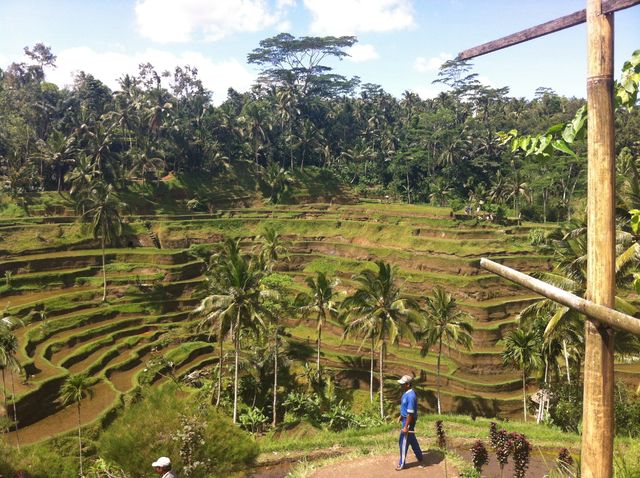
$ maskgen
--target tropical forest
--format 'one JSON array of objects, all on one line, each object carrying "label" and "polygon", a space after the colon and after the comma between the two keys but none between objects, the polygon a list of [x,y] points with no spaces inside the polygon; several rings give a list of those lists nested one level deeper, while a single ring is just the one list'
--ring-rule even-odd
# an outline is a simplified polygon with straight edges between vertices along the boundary
[{"label": "tropical forest", "polygon": [[[479,267],[481,257],[518,270],[583,298],[587,289],[587,102],[541,85],[530,99],[484,83],[471,61],[447,60],[434,80],[444,91],[426,99],[408,90],[398,97],[363,77],[344,75],[339,62],[359,40],[354,36],[298,36],[282,33],[260,40],[245,58],[259,74],[249,91],[228,90],[217,104],[197,68],[186,64],[167,71],[141,62],[136,74],[122,73],[115,90],[87,71],[79,71],[66,88],[47,80],[57,66],[57,53],[46,43],[32,43],[0,73],[0,471],[1,477],[267,477],[396,476],[400,404],[404,390],[397,380],[408,375],[418,403],[415,436],[425,453],[420,468],[409,451],[405,476],[579,477],[585,357],[585,315]],[[640,49],[615,70],[616,310],[640,318],[640,109],[638,105]],[[640,338],[619,330],[615,334],[615,477],[636,477],[640,475]],[[174,474],[153,473],[157,457],[169,457]]]}]

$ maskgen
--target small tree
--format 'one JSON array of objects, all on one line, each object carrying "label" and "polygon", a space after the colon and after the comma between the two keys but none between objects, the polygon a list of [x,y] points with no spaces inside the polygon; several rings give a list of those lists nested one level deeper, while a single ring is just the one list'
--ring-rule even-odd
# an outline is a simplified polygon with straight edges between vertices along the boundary
[{"label": "small tree", "polygon": [[475,470],[480,474],[482,470],[482,467],[488,463],[489,459],[487,450],[481,440],[477,440],[474,444],[471,449],[472,458],[472,462]]},{"label": "small tree", "polygon": [[67,378],[61,389],[59,400],[64,406],[75,402],[77,407],[78,433],[79,455],[79,476],[83,477],[82,435],[81,432],[81,400],[87,396],[93,398],[93,391],[90,387],[96,382],[85,373],[73,375]]},{"label": "small tree", "polygon": [[510,438],[512,443],[514,467],[514,478],[524,478],[528,467],[530,459],[531,445],[524,435],[516,433],[512,433]]}]

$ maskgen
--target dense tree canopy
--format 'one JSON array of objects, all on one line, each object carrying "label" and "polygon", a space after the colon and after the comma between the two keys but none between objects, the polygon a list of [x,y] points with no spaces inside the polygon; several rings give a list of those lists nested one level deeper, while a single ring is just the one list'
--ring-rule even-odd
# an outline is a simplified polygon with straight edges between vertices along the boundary
[{"label": "dense tree canopy", "polygon": [[[455,62],[444,65],[438,80],[449,88],[433,99],[423,99],[408,91],[398,99],[378,86],[334,73],[326,62],[345,57],[356,37],[301,37],[282,34],[263,40],[247,59],[262,69],[257,85],[246,94],[230,89],[224,102],[216,107],[212,102],[212,93],[205,89],[196,68],[186,66],[159,73],[151,64],[141,64],[137,75],[123,75],[115,92],[89,73],[79,71],[72,86],[62,89],[46,81],[46,70],[54,68],[56,56],[42,43],[25,49],[27,59],[0,72],[0,176],[3,191],[19,200],[26,193],[45,190],[74,191],[97,177],[119,189],[126,189],[131,183],[153,181],[172,171],[205,173],[213,177],[229,162],[243,160],[254,162],[260,171],[274,164],[284,171],[312,165],[327,168],[362,193],[381,197],[387,195],[410,202],[428,202],[494,211],[501,207],[534,219],[567,220],[585,193],[585,149],[582,139],[573,144],[576,156],[559,153],[548,159],[522,154],[500,141],[497,132],[515,130],[521,135],[537,133],[555,124],[568,121],[585,104],[583,99],[563,97],[542,86],[531,99],[509,97],[507,88],[494,88],[481,84],[469,65]],[[632,171],[638,161],[640,117],[637,109],[617,115],[617,153],[624,155],[626,170]]]}]

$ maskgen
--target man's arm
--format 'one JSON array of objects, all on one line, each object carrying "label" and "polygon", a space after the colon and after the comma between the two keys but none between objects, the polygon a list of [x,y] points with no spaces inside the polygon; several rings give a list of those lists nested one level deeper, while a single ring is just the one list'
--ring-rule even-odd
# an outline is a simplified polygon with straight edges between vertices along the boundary
[{"label": "man's arm", "polygon": [[414,418],[415,414],[413,413],[409,413],[408,411],[407,416],[407,418],[404,426],[402,430],[403,433],[408,433],[408,430],[410,426],[414,423]]}]

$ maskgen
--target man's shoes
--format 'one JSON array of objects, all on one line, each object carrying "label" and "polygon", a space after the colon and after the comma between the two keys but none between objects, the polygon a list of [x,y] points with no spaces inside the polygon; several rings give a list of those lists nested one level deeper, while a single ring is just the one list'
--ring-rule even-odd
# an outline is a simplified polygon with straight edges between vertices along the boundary
[{"label": "man's shoes", "polygon": [[400,471],[404,469],[404,467],[405,466],[400,465],[396,466],[395,470],[398,471]]}]

